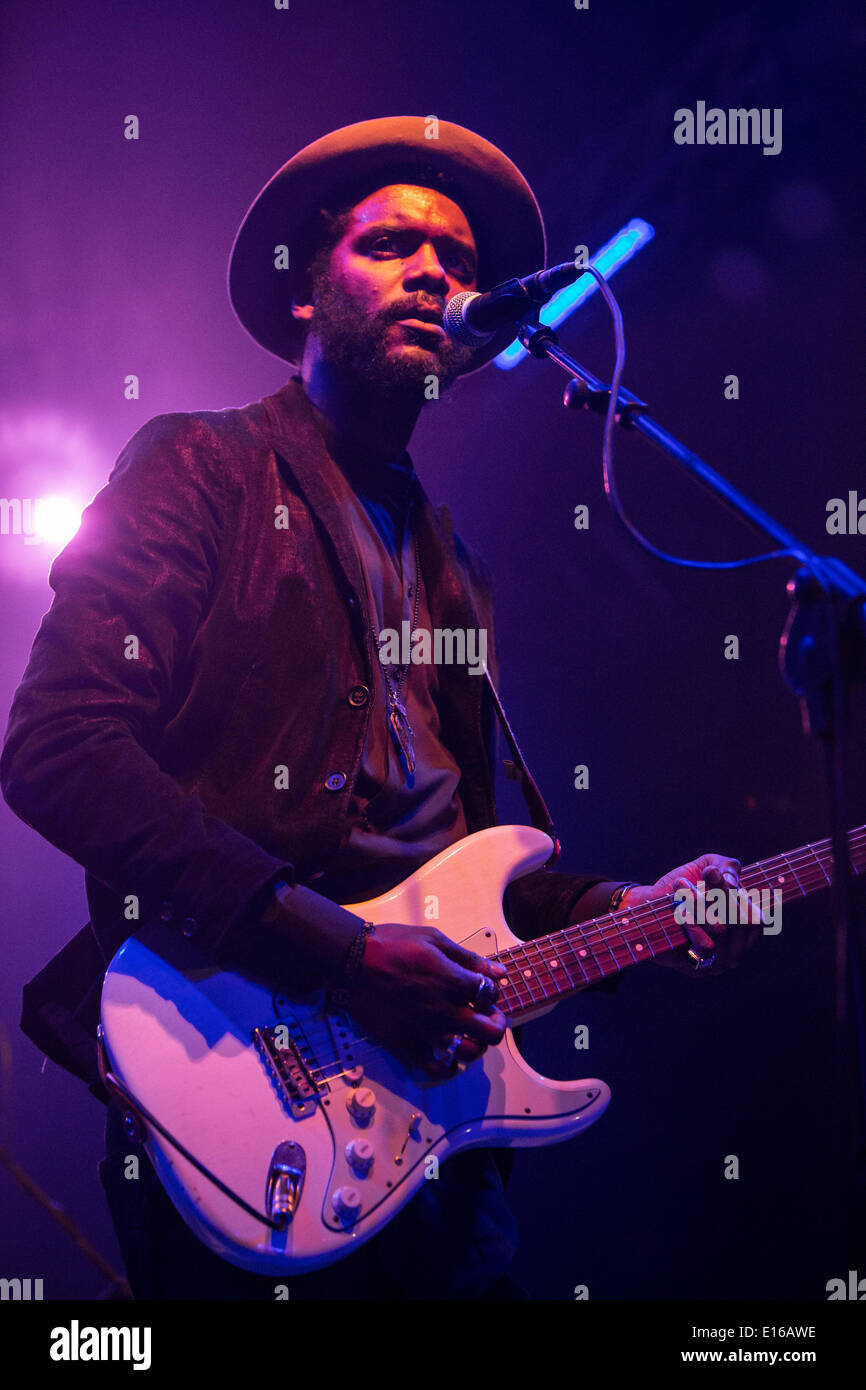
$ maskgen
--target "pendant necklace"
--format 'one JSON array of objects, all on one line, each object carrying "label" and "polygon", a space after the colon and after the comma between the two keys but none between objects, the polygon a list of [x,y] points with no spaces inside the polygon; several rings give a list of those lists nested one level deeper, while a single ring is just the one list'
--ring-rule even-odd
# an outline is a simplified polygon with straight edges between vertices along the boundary
[{"label": "pendant necklace", "polygon": [[[387,708],[389,728],[407,780],[414,774],[416,766],[414,747],[414,732],[409,723],[406,707],[402,697],[412,659],[410,653],[410,661],[404,666],[397,668],[397,682],[395,686],[387,664],[379,660],[387,687]],[[411,636],[415,633],[419,610],[420,588],[420,565],[417,536],[413,535],[413,547],[415,562],[415,589]],[[371,624],[371,630],[377,654],[381,651],[377,634]]]}]

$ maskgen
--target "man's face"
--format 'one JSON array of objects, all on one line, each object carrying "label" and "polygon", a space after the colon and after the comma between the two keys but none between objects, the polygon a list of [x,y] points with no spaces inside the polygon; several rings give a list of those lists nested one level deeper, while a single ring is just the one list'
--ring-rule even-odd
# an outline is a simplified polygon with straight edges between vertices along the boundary
[{"label": "man's face", "polygon": [[454,293],[476,287],[476,248],[471,229],[459,205],[439,192],[422,186],[395,184],[376,190],[353,208],[349,227],[332,251],[327,272],[319,275],[313,288],[313,305],[306,308],[310,335],[316,338],[322,359],[375,386],[421,393],[430,374],[437,376],[441,393],[470,361],[473,351],[450,340],[439,325],[446,302]]}]

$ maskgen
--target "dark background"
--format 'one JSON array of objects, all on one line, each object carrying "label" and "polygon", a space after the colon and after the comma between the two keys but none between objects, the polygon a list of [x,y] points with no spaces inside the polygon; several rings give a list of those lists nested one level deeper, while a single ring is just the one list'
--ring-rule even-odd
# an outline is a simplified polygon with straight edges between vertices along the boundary
[{"label": "dark background", "polygon": [[[2,120],[7,154],[2,215],[0,493],[25,498],[66,491],[85,504],[103,484],[125,440],[155,413],[243,404],[278,389],[288,369],[251,343],[232,317],[223,288],[228,251],[243,213],[265,180],[299,148],[335,127],[384,114],[432,114],[470,127],[502,147],[530,179],[546,218],[551,262],[570,258],[578,241],[595,249],[633,215],[652,222],[656,240],[614,279],[628,330],[626,382],[688,444],[813,546],[866,570],[863,538],[826,535],[826,501],[866,487],[862,458],[862,222],[857,209],[865,24],[853,6],[593,3],[492,3],[294,0],[288,13],[259,2],[121,5],[82,0],[75,6],[8,5],[3,23]],[[450,501],[458,528],[490,561],[497,585],[504,699],[526,755],[559,823],[567,866],[646,881],[708,849],[748,862],[828,833],[820,750],[801,736],[798,710],[776,667],[789,561],[723,574],[667,567],[638,548],[605,506],[600,469],[601,422],[561,410],[562,373],[534,361],[507,375],[491,366],[427,409],[411,444],[416,467],[434,501]],[[529,1061],[551,1076],[600,1075],[614,1088],[609,1113],[578,1142],[518,1154],[512,1192],[523,1241],[516,1272],[539,1298],[570,1299],[579,1283],[596,1299],[824,1298],[827,1279],[847,1273],[843,1209],[828,1173],[832,1111],[832,935],[826,894],[788,911],[781,936],[764,938],[738,971],[694,982],[657,967],[624,975],[614,996],[579,996],[525,1032]],[[6,1113],[16,1154],[115,1265],[119,1258],[97,1175],[104,1112],[82,1085],[43,1060],[17,1030],[21,987],[87,918],[82,871],[0,806],[3,952],[0,1009],[12,1050]],[[691,557],[730,559],[768,548],[640,440],[619,434],[616,451],[624,503],[657,545]],[[2,1169],[2,1275],[45,1278],[45,1297],[97,1297],[104,1280]],[[0,704],[7,710],[50,595],[48,548],[0,536],[4,606]],[[783,108],[783,152],[765,157],[759,147],[677,147],[673,139],[675,109],[707,105]],[[561,330],[562,343],[602,376],[613,362],[609,320],[598,296]],[[852,823],[863,820],[863,699],[859,696],[848,762]],[[503,784],[501,818],[524,818],[518,794]],[[140,374],[141,400],[123,400],[123,377]],[[575,1024],[590,1025],[590,1051],[574,1052]],[[590,789],[573,790],[574,764],[589,764]],[[123,140],[122,120],[139,115],[141,140]],[[574,531],[573,508],[590,506],[590,530]],[[722,1179],[727,1154],[740,1156],[740,1180]],[[727,634],[740,636],[740,660],[722,658]],[[724,400],[727,374],[739,375],[740,400]]]}]

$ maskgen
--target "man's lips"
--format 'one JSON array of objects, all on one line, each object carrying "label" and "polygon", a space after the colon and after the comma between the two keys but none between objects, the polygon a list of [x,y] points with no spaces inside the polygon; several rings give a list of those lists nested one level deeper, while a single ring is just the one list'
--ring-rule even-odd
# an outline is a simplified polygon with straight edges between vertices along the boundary
[{"label": "man's lips", "polygon": [[426,330],[441,337],[446,337],[440,320],[433,321],[432,317],[429,319],[417,317],[413,315],[408,315],[397,320],[401,324],[405,325],[414,329],[419,329]]}]

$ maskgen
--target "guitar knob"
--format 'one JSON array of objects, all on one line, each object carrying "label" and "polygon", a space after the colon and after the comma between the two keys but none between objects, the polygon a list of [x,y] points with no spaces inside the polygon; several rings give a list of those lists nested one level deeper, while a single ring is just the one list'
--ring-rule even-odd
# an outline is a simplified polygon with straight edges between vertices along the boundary
[{"label": "guitar knob", "polygon": [[332,1206],[338,1217],[346,1223],[350,1223],[356,1219],[361,1209],[361,1197],[358,1189],[352,1186],[345,1185],[335,1190],[332,1196]]},{"label": "guitar knob", "polygon": [[368,1125],[373,1116],[375,1111],[375,1095],[370,1087],[361,1087],[349,1091],[346,1096],[347,1109],[359,1125]]},{"label": "guitar knob", "polygon": [[367,1176],[373,1163],[374,1153],[373,1145],[368,1140],[356,1139],[347,1144],[345,1151],[346,1159],[355,1172],[360,1176]]}]

